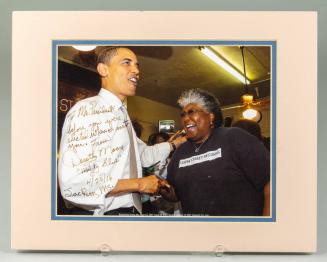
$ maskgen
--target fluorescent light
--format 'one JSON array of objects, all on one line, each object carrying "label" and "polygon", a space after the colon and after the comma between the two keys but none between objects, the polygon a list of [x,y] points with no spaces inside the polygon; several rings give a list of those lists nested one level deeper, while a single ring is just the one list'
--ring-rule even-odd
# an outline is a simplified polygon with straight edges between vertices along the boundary
[{"label": "fluorescent light", "polygon": [[[245,84],[245,79],[244,75],[240,74],[237,70],[227,63],[214,52],[208,48],[207,47],[204,47],[200,48],[200,49],[202,53],[203,53],[212,60],[228,72],[244,84]],[[249,84],[250,84],[250,82],[247,78],[246,83]]]},{"label": "fluorescent light", "polygon": [[84,51],[88,52],[86,51],[91,51],[95,49],[97,47],[94,45],[73,45],[72,47],[80,51]]}]

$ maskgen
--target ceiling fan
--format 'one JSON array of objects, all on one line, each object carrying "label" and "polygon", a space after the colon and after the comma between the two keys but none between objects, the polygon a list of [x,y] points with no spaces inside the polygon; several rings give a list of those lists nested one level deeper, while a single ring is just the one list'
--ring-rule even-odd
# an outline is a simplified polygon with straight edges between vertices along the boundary
[{"label": "ceiling fan", "polygon": [[[242,104],[228,107],[225,107],[221,110],[225,110],[239,108],[244,108],[244,110],[242,113],[243,118],[255,121],[259,123],[261,121],[262,117],[262,113],[258,110],[255,108],[266,105],[270,103],[270,99],[262,99],[255,101],[254,96],[254,95],[249,92],[249,87],[248,82],[244,80],[244,93],[241,98]],[[241,54],[242,54],[243,72],[244,78],[245,80],[247,79],[244,53],[244,46],[240,46]],[[259,92],[258,87],[254,87],[255,92],[256,90],[257,97],[259,97]]]}]

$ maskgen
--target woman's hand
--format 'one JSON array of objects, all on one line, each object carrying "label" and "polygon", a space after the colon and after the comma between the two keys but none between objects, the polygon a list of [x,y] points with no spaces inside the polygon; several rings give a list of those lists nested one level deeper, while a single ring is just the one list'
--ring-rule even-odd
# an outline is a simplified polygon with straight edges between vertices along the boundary
[{"label": "woman's hand", "polygon": [[174,144],[177,149],[182,143],[186,142],[187,138],[185,135],[185,131],[183,130],[185,129],[177,131],[172,137],[169,137],[171,138],[167,141],[170,143]]},{"label": "woman's hand", "polygon": [[[173,202],[177,202],[179,201],[175,193],[175,191],[173,187],[165,180],[162,180],[161,183],[164,181],[166,181],[165,182],[164,186],[161,186],[159,190],[159,194],[165,199],[168,201]],[[168,185],[170,186],[167,186]]]}]

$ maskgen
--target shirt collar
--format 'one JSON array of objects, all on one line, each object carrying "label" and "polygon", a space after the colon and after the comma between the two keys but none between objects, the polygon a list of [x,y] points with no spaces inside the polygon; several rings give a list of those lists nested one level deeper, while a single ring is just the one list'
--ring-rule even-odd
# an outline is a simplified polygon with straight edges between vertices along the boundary
[{"label": "shirt collar", "polygon": [[113,105],[113,106],[117,106],[117,108],[119,108],[123,106],[123,104],[121,100],[115,95],[111,92],[103,88],[101,88],[98,95],[104,99],[107,102]]}]

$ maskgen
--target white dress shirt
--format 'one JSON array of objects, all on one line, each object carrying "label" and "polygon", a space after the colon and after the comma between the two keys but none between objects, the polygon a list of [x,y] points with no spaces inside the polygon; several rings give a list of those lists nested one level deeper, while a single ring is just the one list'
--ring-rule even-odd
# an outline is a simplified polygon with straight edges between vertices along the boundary
[{"label": "white dress shirt", "polygon": [[[115,186],[119,179],[130,179],[129,155],[130,143],[128,132],[126,126],[131,123],[129,116],[122,110],[123,104],[115,95],[105,89],[101,89],[98,95],[82,100],[75,104],[67,114],[63,127],[59,154],[58,171],[58,176],[61,193],[65,201],[79,207],[90,211],[94,211],[94,215],[101,215],[107,211],[123,207],[129,207],[133,206],[133,201],[131,193],[122,194],[118,196],[105,197]],[[170,152],[170,147],[169,143],[162,143],[152,146],[148,146],[136,137],[134,130],[133,131],[134,144],[137,166],[138,178],[142,177],[142,166],[147,167],[159,161],[164,162]]]}]

